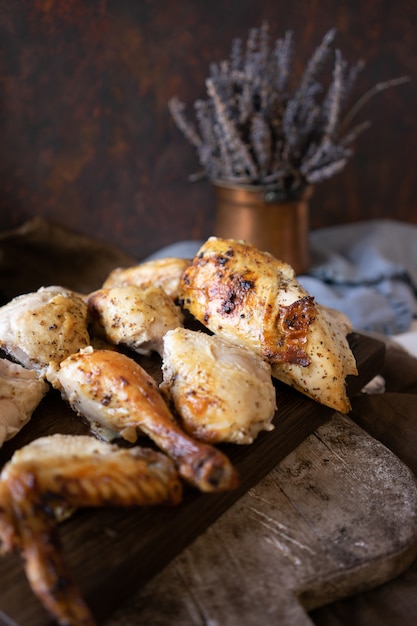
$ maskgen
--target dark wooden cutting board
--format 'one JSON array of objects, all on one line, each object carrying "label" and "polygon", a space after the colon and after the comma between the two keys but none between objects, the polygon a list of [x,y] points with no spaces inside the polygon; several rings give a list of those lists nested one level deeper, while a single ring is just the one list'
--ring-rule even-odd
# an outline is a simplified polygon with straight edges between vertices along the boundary
[{"label": "dark wooden cutting board", "polygon": [[[268,433],[262,433],[251,446],[222,446],[232,460],[240,475],[240,487],[230,493],[203,495],[190,488],[186,491],[183,503],[175,508],[79,511],[61,525],[61,537],[65,554],[86,599],[99,622],[103,622],[116,607],[163,568],[209,526],[314,431],[334,414],[332,410],[322,406],[284,385],[277,383],[278,410],[274,419],[275,429]],[[19,557],[15,555],[8,555],[0,559],[0,623],[5,625],[42,626],[52,623],[28,587]],[[4,464],[16,448],[37,437],[55,432],[80,433],[88,431],[85,424],[63,403],[58,394],[51,392],[42,402],[31,421],[16,438],[4,445],[0,453],[0,466]],[[367,336],[353,334],[348,338],[358,363],[359,375],[348,380],[349,395],[353,396],[381,370],[385,347],[383,343]],[[158,366],[151,359],[144,359],[142,364],[158,378]]]}]

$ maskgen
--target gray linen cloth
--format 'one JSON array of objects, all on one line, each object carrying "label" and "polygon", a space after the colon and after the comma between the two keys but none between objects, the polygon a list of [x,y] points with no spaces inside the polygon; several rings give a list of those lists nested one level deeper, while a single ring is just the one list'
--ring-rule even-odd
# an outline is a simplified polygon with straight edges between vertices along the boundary
[{"label": "gray linen cloth", "polygon": [[[298,276],[298,280],[309,293],[315,297],[317,302],[344,312],[348,315],[355,330],[371,331],[390,335],[406,332],[417,315],[417,226],[393,220],[384,219],[367,221],[315,230],[310,233],[312,264],[307,274]],[[199,241],[183,241],[168,246],[151,255],[147,260],[171,256],[191,258],[203,242]]]}]

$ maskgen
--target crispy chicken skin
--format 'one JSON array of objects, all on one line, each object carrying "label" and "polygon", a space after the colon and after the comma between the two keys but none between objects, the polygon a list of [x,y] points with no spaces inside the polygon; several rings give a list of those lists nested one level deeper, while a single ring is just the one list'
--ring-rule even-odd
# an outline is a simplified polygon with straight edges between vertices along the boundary
[{"label": "crispy chicken skin", "polygon": [[58,508],[68,508],[110,506],[146,506],[164,504],[176,506],[182,499],[182,487],[173,463],[162,453],[138,447],[123,449],[88,436],[53,435],[38,439],[16,452],[0,474],[0,538],[4,551],[19,550],[23,559],[27,577],[32,589],[46,608],[62,626],[93,626],[94,620],[66,564],[57,532],[57,519],[53,512]]},{"label": "crispy chicken skin", "polygon": [[182,274],[190,263],[190,260],[181,258],[172,257],[168,257],[142,263],[128,268],[117,268],[112,271],[102,285],[103,288],[109,288],[119,286],[133,285],[146,287],[151,286],[160,286],[174,301],[178,296],[178,289]]},{"label": "crispy chicken skin", "polygon": [[116,345],[123,345],[140,354],[148,355],[155,351],[161,354],[163,347],[163,337],[166,332],[183,325],[183,316],[179,307],[175,305],[172,299],[159,287],[140,287],[130,285],[105,289],[101,289],[91,294],[88,300],[89,313],[92,324],[92,333],[102,337]]},{"label": "crispy chicken skin", "polygon": [[61,363],[54,385],[60,389],[63,396],[75,411],[88,419],[99,436],[114,437],[119,436],[134,443],[141,431],[152,439],[156,445],[175,461],[181,476],[204,492],[227,490],[237,486],[237,476],[235,470],[227,457],[211,446],[196,441],[183,431],[171,413],[160,392],[156,381],[138,364],[126,355],[112,351],[87,349],[83,352],[69,357]]},{"label": "crispy chicken skin", "polygon": [[213,332],[235,343],[248,346],[268,362],[294,362],[304,365],[308,365],[308,355],[306,351],[306,329],[315,320],[316,308],[314,301],[296,281],[292,267],[244,242],[211,237],[199,250],[189,268],[184,272],[180,287],[180,299],[193,316]]},{"label": "crispy chicken skin", "polygon": [[318,317],[320,321],[320,333],[311,332],[308,340],[310,363],[308,367],[302,367],[298,364],[288,363],[278,363],[272,365],[272,375],[278,379],[317,401],[336,410],[346,413],[350,410],[351,404],[346,394],[345,380],[348,375],[357,374],[356,363],[346,341],[346,333],[349,328],[349,322],[344,315],[327,308],[318,307]]},{"label": "crispy chicken skin", "polygon": [[331,329],[327,317],[309,294],[299,284],[291,267],[286,264],[242,241],[212,237],[200,248],[189,268],[184,272],[180,286],[179,294],[184,306],[198,320],[215,333],[231,342],[249,347],[272,365],[272,374],[322,403],[345,413],[351,408],[346,394],[345,379],[348,374],[357,374],[355,360],[345,337]]},{"label": "crispy chicken skin", "polygon": [[276,406],[276,393],[271,377],[271,366],[250,349],[232,344],[214,335],[182,328],[178,328],[167,333],[164,338],[163,369],[163,381],[160,388],[173,404],[185,430],[200,440],[213,443],[226,442],[241,444],[251,444],[262,429],[268,431],[274,429],[271,421],[275,414]]},{"label": "crispy chicken skin", "polygon": [[30,369],[35,369],[44,376],[48,376],[48,372],[57,368],[59,362],[71,354],[87,346],[90,342],[87,326],[87,305],[80,296],[71,291],[58,286],[41,287],[37,292],[19,295],[0,309],[0,347],[16,361]]},{"label": "crispy chicken skin", "polygon": [[0,447],[7,440],[15,436],[30,419],[34,411],[47,392],[49,388],[48,384],[33,370],[28,370],[19,364],[10,361],[6,359],[0,359]]}]

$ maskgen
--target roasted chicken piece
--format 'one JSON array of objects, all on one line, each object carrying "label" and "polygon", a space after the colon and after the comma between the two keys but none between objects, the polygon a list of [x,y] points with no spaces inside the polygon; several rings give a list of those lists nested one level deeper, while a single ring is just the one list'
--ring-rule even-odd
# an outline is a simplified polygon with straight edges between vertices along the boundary
[{"label": "roasted chicken piece", "polygon": [[59,362],[71,354],[89,345],[90,341],[87,326],[87,305],[79,295],[71,291],[58,286],[41,287],[37,292],[19,295],[0,309],[0,347],[15,360],[27,368],[36,370],[43,376],[48,376],[48,372],[52,372],[58,367]]},{"label": "roasted chicken piece", "polygon": [[286,264],[242,241],[211,237],[198,251],[191,265],[183,274],[179,294],[184,306],[198,320],[215,333],[231,342],[249,347],[272,365],[272,373],[323,404],[344,412],[349,411],[350,403],[346,394],[345,379],[348,374],[357,374],[355,359],[345,338],[340,332],[336,336],[329,325],[328,320],[314,300],[299,284],[291,267]]},{"label": "roasted chicken piece", "polygon": [[213,443],[226,442],[241,444],[251,444],[261,430],[269,431],[273,429],[272,421],[276,408],[276,393],[271,377],[271,366],[250,349],[232,344],[214,335],[182,328],[167,332],[164,339],[163,366],[163,381],[160,387],[163,392],[172,402],[185,430],[200,440]]},{"label": "roasted chicken piece", "polygon": [[169,455],[176,463],[181,476],[204,492],[219,491],[237,487],[237,477],[236,472],[228,458],[212,446],[198,442],[183,431],[171,413],[160,392],[156,381],[138,364],[126,355],[114,351],[88,349],[80,353],[69,357],[61,363],[54,385],[61,390],[62,395],[76,412],[88,419],[94,432],[101,437],[111,438],[122,437],[128,441],[135,442],[140,431],[150,437],[158,447]]},{"label": "roasted chicken piece", "polygon": [[163,344],[163,337],[166,332],[183,325],[183,316],[179,307],[175,305],[172,299],[159,287],[149,287],[143,288],[131,285],[98,290],[91,295],[88,300],[89,313],[92,321],[92,333],[105,338],[108,342],[118,345],[124,345],[140,354],[148,355],[153,351],[162,354]]},{"label": "roasted chicken piece", "polygon": [[33,370],[28,370],[19,364],[10,361],[6,359],[0,359],[0,447],[7,440],[15,436],[30,419],[34,411],[47,392],[49,388],[48,384]]},{"label": "roasted chicken piece", "polygon": [[174,301],[178,296],[178,289],[182,274],[190,263],[190,260],[181,258],[172,257],[168,257],[142,263],[128,268],[117,268],[112,271],[102,285],[103,289],[118,286],[134,285],[143,287],[154,286],[161,287]]},{"label": "roasted chicken piece", "polygon": [[132,507],[164,504],[171,505],[178,504],[182,497],[182,486],[172,461],[162,453],[138,447],[123,449],[88,436],[53,435],[35,440],[15,453],[10,462],[4,467],[0,477],[0,538],[4,551],[19,550],[23,558],[27,578],[33,590],[45,607],[62,626],[93,626],[94,620],[66,564],[57,531],[57,518],[52,512],[67,508],[110,506]]},{"label": "roasted chicken piece", "polygon": [[342,412],[348,412],[350,408],[350,403],[347,397],[344,382],[347,376],[357,373],[354,359],[350,351],[346,349],[346,333],[351,332],[349,320],[340,312],[319,306],[318,309],[321,321],[320,333],[311,331],[309,338],[309,351],[310,363],[307,368],[295,363],[278,363],[272,365],[272,375],[276,378],[323,404],[331,407]]}]

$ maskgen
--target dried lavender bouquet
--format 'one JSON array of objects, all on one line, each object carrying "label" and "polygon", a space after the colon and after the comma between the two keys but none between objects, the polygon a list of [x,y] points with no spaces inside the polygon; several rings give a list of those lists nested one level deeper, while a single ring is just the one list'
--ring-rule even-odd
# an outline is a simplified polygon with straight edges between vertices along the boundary
[{"label": "dried lavender bouquet", "polygon": [[295,198],[302,194],[307,185],[318,183],[340,172],[352,155],[352,143],[370,123],[365,121],[350,128],[351,122],[357,112],[372,95],[388,87],[408,81],[406,76],[376,85],[367,92],[341,117],[359,72],[364,64],[360,61],[350,67],[339,50],[335,49],[332,73],[325,86],[319,79],[332,52],[335,29],[329,31],[311,56],[297,86],[291,91],[292,66],[294,54],[293,34],[289,31],[271,47],[268,22],[264,22],[261,27],[250,29],[245,47],[239,37],[233,40],[230,59],[211,64],[206,84],[208,99],[194,102],[196,124],[188,120],[185,114],[185,106],[176,96],[170,100],[168,106],[177,126],[196,149],[203,171],[192,178],[205,177],[212,181],[243,185],[263,185],[273,189],[275,198],[284,200]]}]

